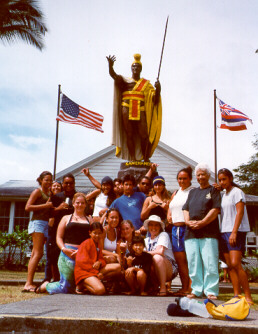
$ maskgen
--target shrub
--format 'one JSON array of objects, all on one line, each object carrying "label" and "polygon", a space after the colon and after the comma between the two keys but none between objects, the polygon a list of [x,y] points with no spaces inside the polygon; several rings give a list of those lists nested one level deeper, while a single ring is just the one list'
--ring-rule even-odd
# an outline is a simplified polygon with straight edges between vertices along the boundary
[{"label": "shrub", "polygon": [[19,227],[16,227],[14,232],[10,234],[4,232],[0,232],[0,266],[10,270],[14,268],[21,269],[27,266],[28,259],[26,256],[27,251],[31,250],[32,246],[32,242],[31,237],[26,230],[20,231]]}]

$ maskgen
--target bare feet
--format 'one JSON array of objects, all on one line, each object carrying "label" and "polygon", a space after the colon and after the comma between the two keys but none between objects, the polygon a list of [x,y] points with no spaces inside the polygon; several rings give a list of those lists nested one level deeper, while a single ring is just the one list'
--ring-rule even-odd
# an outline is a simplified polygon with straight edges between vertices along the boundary
[{"label": "bare feet", "polygon": [[197,298],[197,296],[195,294],[191,293],[192,294],[188,294],[187,297],[187,298],[194,299],[192,298]]},{"label": "bare feet", "polygon": [[45,293],[46,291],[46,285],[50,282],[46,281],[44,282],[40,285],[37,287],[36,287],[34,291],[36,292],[34,293]]}]

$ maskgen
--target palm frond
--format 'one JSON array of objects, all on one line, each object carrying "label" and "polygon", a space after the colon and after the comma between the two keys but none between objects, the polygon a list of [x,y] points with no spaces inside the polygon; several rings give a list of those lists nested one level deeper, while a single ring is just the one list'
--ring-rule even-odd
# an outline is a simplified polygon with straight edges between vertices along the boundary
[{"label": "palm frond", "polygon": [[43,14],[39,8],[36,0],[0,0],[0,39],[3,41],[12,42],[21,39],[26,42],[42,50],[44,46],[43,37],[47,31],[47,28],[44,22],[44,18]]}]

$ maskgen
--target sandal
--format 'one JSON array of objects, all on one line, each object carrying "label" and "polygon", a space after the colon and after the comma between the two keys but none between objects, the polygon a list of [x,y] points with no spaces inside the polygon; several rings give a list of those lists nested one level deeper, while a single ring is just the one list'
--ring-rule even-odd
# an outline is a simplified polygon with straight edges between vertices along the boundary
[{"label": "sandal", "polygon": [[157,296],[162,297],[163,297],[167,296],[167,292],[165,291],[161,292],[159,292],[158,291]]},{"label": "sandal", "polygon": [[174,293],[171,289],[169,292],[169,294],[172,296],[179,297],[183,297],[188,295],[189,293],[190,292],[185,292],[182,290],[174,291]]},{"label": "sandal", "polygon": [[207,295],[207,298],[211,300],[217,300],[217,296],[213,295]]},{"label": "sandal", "polygon": [[[50,282],[46,281],[42,283],[35,288],[34,291],[36,294],[43,293],[47,292],[46,291],[46,285]],[[43,292],[42,287],[44,285],[45,290]]]},{"label": "sandal", "polygon": [[32,287],[31,288],[25,289],[24,288],[21,292],[23,293],[27,293],[34,292],[36,288]]}]

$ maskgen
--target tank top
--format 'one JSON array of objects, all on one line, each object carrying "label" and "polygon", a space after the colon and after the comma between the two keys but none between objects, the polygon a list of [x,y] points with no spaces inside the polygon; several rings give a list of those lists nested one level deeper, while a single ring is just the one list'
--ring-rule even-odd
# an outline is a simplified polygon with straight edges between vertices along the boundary
[{"label": "tank top", "polygon": [[107,234],[106,232],[106,236],[104,240],[104,248],[102,249],[112,252],[116,251],[117,245],[117,233],[115,228],[116,237],[114,241],[112,241],[107,238]]},{"label": "tank top", "polygon": [[72,214],[66,226],[65,230],[64,239],[64,243],[74,244],[75,245],[79,245],[85,240],[89,238],[89,227],[90,225],[87,218],[87,223],[83,223],[73,222],[72,220],[73,214]]},{"label": "tank top", "polygon": [[171,212],[172,218],[172,222],[174,223],[185,222],[184,216],[182,208],[186,201],[188,197],[188,195],[191,189],[195,188],[191,186],[189,186],[189,187],[183,190],[181,188],[179,189],[170,203],[169,207]]},{"label": "tank top", "polygon": [[[163,222],[167,217],[167,210],[164,209],[160,206],[158,206],[150,210],[149,216],[152,215],[156,215],[160,217]],[[153,202],[157,204],[161,204],[163,203],[158,203],[154,201],[152,197],[151,198],[151,202]]]},{"label": "tank top", "polygon": [[[33,211],[32,220],[39,220],[48,221],[49,219],[50,209],[48,208],[44,208],[46,209],[36,210],[38,211]],[[41,189],[39,189],[41,193],[41,197],[37,198],[37,200],[32,204],[35,205],[39,205],[44,204],[48,201],[49,197],[49,196],[44,193]]]}]

